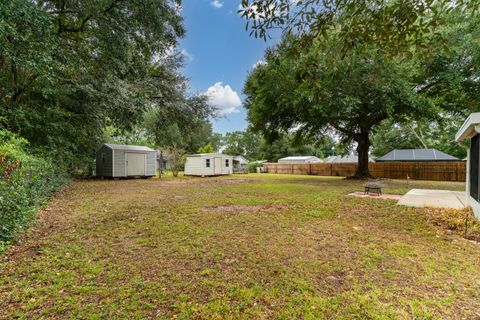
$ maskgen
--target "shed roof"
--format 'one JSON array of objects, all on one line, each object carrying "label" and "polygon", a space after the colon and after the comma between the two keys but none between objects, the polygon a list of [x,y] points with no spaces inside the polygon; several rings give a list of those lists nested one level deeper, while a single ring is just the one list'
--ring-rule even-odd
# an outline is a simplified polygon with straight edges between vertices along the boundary
[{"label": "shed roof", "polygon": [[113,150],[117,150],[136,151],[145,151],[154,152],[155,150],[145,146],[128,145],[112,144],[104,144],[104,145]]},{"label": "shed roof", "polygon": [[302,161],[313,160],[321,162],[321,161],[322,160],[315,156],[290,156],[279,159],[278,161]]},{"label": "shed roof", "polygon": [[[325,162],[330,163],[358,163],[358,156],[356,155],[348,155],[344,156],[331,156],[326,158]],[[373,162],[373,161],[369,156],[369,162]]]},{"label": "shed roof", "polygon": [[260,164],[268,162],[268,160],[256,160],[251,162],[252,163]]},{"label": "shed roof", "polygon": [[244,157],[240,155],[236,156],[234,156],[233,159],[234,161],[238,161],[241,164],[247,164],[248,162],[248,160]]},{"label": "shed roof", "polygon": [[480,113],[472,113],[465,121],[462,126],[456,134],[455,139],[456,142],[459,142],[467,138],[471,138],[479,132],[476,130],[480,129],[479,124],[480,126]]},{"label": "shed roof", "polygon": [[387,161],[459,161],[459,159],[450,155],[435,149],[396,149],[375,160],[378,162]]},{"label": "shed roof", "polygon": [[195,157],[210,156],[214,156],[229,157],[233,157],[233,156],[220,153],[200,153],[198,154],[190,154],[186,156],[189,157]]}]

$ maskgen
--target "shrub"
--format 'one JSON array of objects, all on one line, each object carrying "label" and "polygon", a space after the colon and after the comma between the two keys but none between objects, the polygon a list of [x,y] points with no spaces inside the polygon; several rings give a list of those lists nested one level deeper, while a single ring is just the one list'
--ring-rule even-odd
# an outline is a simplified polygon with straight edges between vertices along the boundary
[{"label": "shrub", "polygon": [[11,242],[19,233],[23,228],[33,222],[38,208],[43,203],[49,198],[51,194],[68,180],[68,175],[66,170],[54,163],[50,157],[46,156],[36,156],[29,154],[25,151],[28,146],[27,141],[5,130],[0,130],[0,254],[4,251],[7,244]]},{"label": "shrub", "polygon": [[252,162],[248,164],[248,171],[251,173],[256,173],[257,171],[257,167],[262,167],[263,165],[263,163],[256,162]]}]

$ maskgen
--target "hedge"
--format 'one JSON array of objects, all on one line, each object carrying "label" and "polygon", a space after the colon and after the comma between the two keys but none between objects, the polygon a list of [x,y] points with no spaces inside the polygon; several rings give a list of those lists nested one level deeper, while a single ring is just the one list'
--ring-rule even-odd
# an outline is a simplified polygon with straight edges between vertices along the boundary
[{"label": "hedge", "polygon": [[28,147],[27,141],[5,130],[0,130],[0,254],[4,253],[7,247],[21,232],[25,227],[31,224],[34,220],[39,207],[61,186],[67,182],[69,178],[66,169],[59,166],[53,161],[51,157],[30,154],[26,151]]}]

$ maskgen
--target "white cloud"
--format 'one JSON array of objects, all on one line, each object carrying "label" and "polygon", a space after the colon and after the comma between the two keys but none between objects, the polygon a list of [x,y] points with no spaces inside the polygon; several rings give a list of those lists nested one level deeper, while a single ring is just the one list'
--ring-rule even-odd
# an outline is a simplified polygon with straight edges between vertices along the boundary
[{"label": "white cloud", "polygon": [[217,9],[222,8],[224,3],[218,0],[214,0],[210,2],[210,5],[215,8]]},{"label": "white cloud", "polygon": [[263,60],[259,60],[254,64],[252,66],[253,70],[254,69],[259,66],[264,65],[268,64],[267,63],[267,62]]},{"label": "white cloud", "polygon": [[242,103],[236,91],[232,90],[232,88],[228,85],[223,85],[222,82],[217,82],[212,86],[207,89],[204,93],[208,98],[210,104],[219,108],[219,114],[222,115],[239,112],[241,110],[237,109],[242,105]]}]

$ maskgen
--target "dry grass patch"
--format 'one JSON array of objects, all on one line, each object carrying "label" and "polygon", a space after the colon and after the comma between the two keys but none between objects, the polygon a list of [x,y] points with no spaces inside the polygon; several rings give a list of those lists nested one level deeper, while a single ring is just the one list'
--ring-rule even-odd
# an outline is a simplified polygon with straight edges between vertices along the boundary
[{"label": "dry grass patch", "polygon": [[206,207],[202,209],[205,211],[223,213],[239,213],[256,212],[260,213],[261,212],[275,212],[281,210],[287,209],[289,207],[286,205],[226,205],[222,206]]},{"label": "dry grass patch", "polygon": [[439,226],[440,228],[448,233],[453,233],[457,236],[463,236],[470,240],[475,241],[480,243],[480,223],[474,216],[471,209],[458,210],[450,209],[438,209],[426,208],[424,211],[429,222],[436,226]]}]

